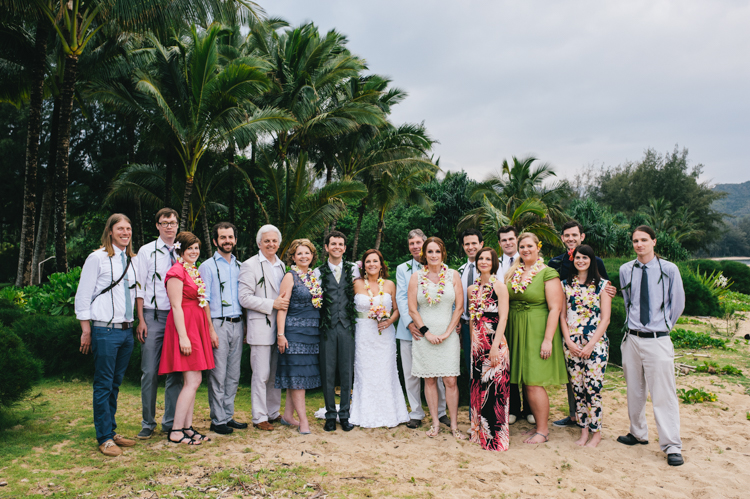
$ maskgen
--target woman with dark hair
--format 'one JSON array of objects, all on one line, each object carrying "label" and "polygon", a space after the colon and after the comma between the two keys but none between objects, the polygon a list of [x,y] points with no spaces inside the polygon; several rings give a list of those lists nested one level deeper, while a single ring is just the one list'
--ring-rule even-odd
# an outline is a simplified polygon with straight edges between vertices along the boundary
[{"label": "woman with dark hair", "polygon": [[575,442],[578,446],[596,447],[601,440],[602,414],[601,391],[608,358],[609,342],[605,332],[610,322],[611,298],[608,293],[603,293],[607,282],[599,274],[593,249],[587,245],[577,246],[572,254],[574,270],[569,280],[562,281],[567,306],[561,312],[561,328],[564,339],[564,350],[576,404],[576,420],[582,431],[580,439]]},{"label": "woman with dark hair", "polygon": [[446,401],[450,415],[451,432],[455,439],[466,439],[465,435],[457,427],[458,395],[457,378],[460,374],[460,341],[456,329],[463,310],[463,292],[460,277],[457,271],[449,269],[445,263],[447,254],[443,241],[436,237],[428,237],[422,247],[421,264],[424,266],[411,276],[408,288],[408,300],[409,314],[418,330],[412,349],[412,376],[425,378],[425,393],[432,420],[432,427],[426,433],[428,437],[436,437],[441,429],[438,417],[438,396],[437,379],[442,377],[446,391]]},{"label": "woman with dark hair", "polygon": [[509,445],[509,383],[510,379],[508,346],[504,334],[508,316],[509,302],[508,290],[502,281],[496,278],[499,262],[497,254],[493,248],[485,247],[478,251],[475,261],[480,274],[475,282],[468,287],[471,342],[471,357],[472,361],[470,399],[471,441],[480,444],[485,450],[506,451]]},{"label": "woman with dark hair", "polygon": [[168,435],[169,442],[198,445],[211,439],[195,431],[192,426],[195,397],[202,380],[202,371],[215,368],[213,348],[218,346],[218,340],[211,338],[208,320],[203,308],[208,305],[205,296],[205,286],[195,264],[199,257],[201,244],[199,239],[191,232],[181,232],[176,236],[174,247],[178,255],[177,261],[167,273],[164,280],[171,308],[167,319],[159,370],[159,375],[183,372],[183,386],[177,400],[173,426]]},{"label": "woman with dark hair", "polygon": [[388,279],[388,270],[381,253],[376,249],[370,249],[365,252],[362,258],[363,277],[354,281],[354,301],[356,309],[354,375],[350,420],[352,424],[367,428],[384,427],[393,427],[409,421],[409,417],[400,383],[396,361],[395,323],[399,316],[395,297],[396,285]]}]

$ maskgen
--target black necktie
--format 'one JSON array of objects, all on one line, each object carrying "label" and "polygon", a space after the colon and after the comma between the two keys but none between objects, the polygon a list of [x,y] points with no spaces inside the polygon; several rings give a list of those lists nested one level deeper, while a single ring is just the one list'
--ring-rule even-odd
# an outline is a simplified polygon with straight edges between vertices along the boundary
[{"label": "black necktie", "polygon": [[474,264],[470,262],[469,266],[469,270],[467,283],[467,287],[472,285],[474,281]]},{"label": "black necktie", "polygon": [[642,266],[642,275],[640,293],[640,321],[643,326],[645,326],[649,323],[650,319],[650,304],[649,295],[647,270],[645,266]]},{"label": "black necktie", "polygon": [[169,252],[171,264],[172,265],[174,264],[176,260],[174,254],[174,248],[171,248],[167,247],[167,248]]},{"label": "black necktie", "polygon": [[514,259],[514,257],[510,257],[510,265],[513,265]]}]

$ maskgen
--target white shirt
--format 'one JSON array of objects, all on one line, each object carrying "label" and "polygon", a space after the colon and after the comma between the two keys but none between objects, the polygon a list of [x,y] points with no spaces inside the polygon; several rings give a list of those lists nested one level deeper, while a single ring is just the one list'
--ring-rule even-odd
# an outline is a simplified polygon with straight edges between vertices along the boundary
[{"label": "white shirt", "polygon": [[[468,304],[468,287],[474,284],[473,282],[480,274],[476,266],[476,262],[470,262],[468,261],[460,267],[459,271],[463,288],[464,307],[464,311],[462,314],[462,318],[468,321],[470,318]],[[470,272],[469,267],[473,267],[473,276],[472,283],[468,281]]]},{"label": "white shirt", "polygon": [[[99,293],[109,286],[123,274],[122,256],[123,251],[114,246],[115,255],[110,258],[103,247],[90,254],[87,258],[82,269],[80,280],[75,297],[75,308],[76,318],[81,321],[90,320],[118,323],[126,322],[125,313],[126,306],[125,295],[125,277],[113,289],[100,295]],[[137,272],[134,266],[137,262],[137,256],[129,265],[127,277],[130,285],[131,303],[134,307],[137,294],[136,278]]]},{"label": "white shirt", "polygon": [[[511,267],[518,259],[520,255],[517,251],[512,257],[507,256],[503,253],[500,257],[499,267],[498,269],[497,278],[502,282],[504,282],[504,277],[507,272]],[[513,260],[513,262],[511,262],[511,257]]]},{"label": "white shirt", "polygon": [[[158,239],[141,247],[138,252],[136,269],[140,286],[139,298],[144,298],[143,309],[156,309],[164,311],[170,311],[170,303],[167,294],[164,279],[172,264],[167,244],[159,237]],[[176,262],[177,256],[175,251],[174,256]]]},{"label": "white shirt", "polygon": [[[361,273],[358,264],[352,261],[352,280],[354,280],[361,277]],[[337,265],[332,264],[328,259],[327,263],[331,271],[335,274],[335,269],[338,268],[340,272],[340,276],[343,276],[343,260]],[[314,276],[319,279],[320,277],[320,269],[319,267],[314,270]]]},{"label": "white shirt", "polygon": [[272,267],[274,273],[274,277],[276,284],[276,288],[278,289],[283,278],[286,270],[285,266],[281,260],[276,256],[275,262],[271,263],[264,255],[262,252],[259,252],[259,261],[262,265],[263,262],[268,262]]}]

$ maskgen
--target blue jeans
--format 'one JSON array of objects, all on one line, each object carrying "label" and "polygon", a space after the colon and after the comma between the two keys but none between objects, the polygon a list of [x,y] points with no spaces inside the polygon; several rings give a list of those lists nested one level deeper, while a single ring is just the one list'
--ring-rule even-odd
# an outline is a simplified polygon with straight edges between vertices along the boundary
[{"label": "blue jeans", "polygon": [[93,401],[94,421],[97,439],[100,444],[114,437],[117,425],[115,419],[119,389],[129,362],[134,345],[133,332],[132,328],[126,330],[104,327],[92,327],[92,349],[95,367],[93,389]]}]

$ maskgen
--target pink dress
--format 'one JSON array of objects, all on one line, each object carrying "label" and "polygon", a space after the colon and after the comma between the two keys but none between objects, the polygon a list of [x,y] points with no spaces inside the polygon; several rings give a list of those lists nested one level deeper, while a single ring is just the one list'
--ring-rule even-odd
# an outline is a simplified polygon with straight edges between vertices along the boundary
[{"label": "pink dress", "polygon": [[173,312],[170,310],[167,320],[164,337],[159,370],[160,375],[174,372],[197,371],[211,369],[215,367],[208,323],[204,310],[199,305],[197,286],[180,262],[176,262],[167,273],[165,279],[165,285],[171,277],[183,281],[182,307],[187,335],[193,349],[188,357],[180,352],[178,335],[174,321]]}]

